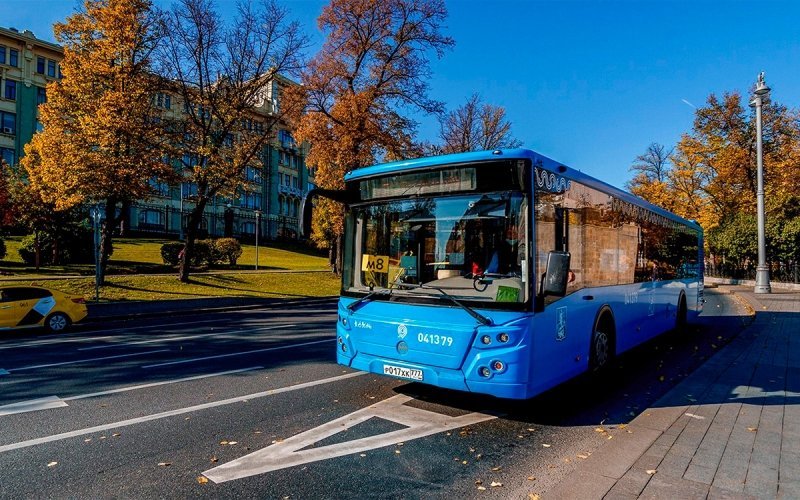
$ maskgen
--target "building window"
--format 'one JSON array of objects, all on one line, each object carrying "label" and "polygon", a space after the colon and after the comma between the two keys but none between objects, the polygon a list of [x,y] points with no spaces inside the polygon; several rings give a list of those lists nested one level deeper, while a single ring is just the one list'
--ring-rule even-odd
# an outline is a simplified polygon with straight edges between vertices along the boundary
[{"label": "building window", "polygon": [[18,50],[14,49],[10,49],[9,52],[9,65],[13,66],[14,67],[18,67],[18,57],[19,53]]},{"label": "building window", "polygon": [[0,46],[0,64],[6,64],[6,47],[1,45]]},{"label": "building window", "polygon": [[292,177],[293,187],[295,188],[299,188],[298,178],[295,176]]},{"label": "building window", "polygon": [[7,79],[5,81],[4,98],[11,100],[16,100],[16,81]]},{"label": "building window", "polygon": [[46,103],[47,99],[46,94],[46,89],[41,87],[37,87],[37,105]]},{"label": "building window", "polygon": [[257,168],[248,166],[245,173],[246,179],[250,182],[258,184],[262,183],[261,171]]},{"label": "building window", "polygon": [[56,77],[56,61],[52,60],[48,60],[47,63],[47,76],[54,78]]},{"label": "building window", "polygon": [[283,185],[283,173],[279,173],[279,185]]},{"label": "building window", "polygon": [[287,174],[286,176],[285,174],[285,183],[286,187],[291,187],[291,176]]},{"label": "building window", "polygon": [[167,109],[171,109],[171,95],[162,93],[157,93],[155,97],[155,105],[160,108]]},{"label": "building window", "polygon": [[0,132],[7,134],[16,134],[16,115],[12,113],[0,111]]},{"label": "building window", "polygon": [[162,227],[164,224],[164,214],[159,210],[146,209],[140,212],[139,215],[139,225],[144,227],[151,226],[149,227],[155,226]]},{"label": "building window", "polygon": [[6,163],[11,166],[15,165],[15,152],[13,149],[0,147],[0,158]]},{"label": "building window", "polygon": [[45,72],[45,58],[41,57],[37,57],[37,60],[36,73],[40,74],[44,74]]}]

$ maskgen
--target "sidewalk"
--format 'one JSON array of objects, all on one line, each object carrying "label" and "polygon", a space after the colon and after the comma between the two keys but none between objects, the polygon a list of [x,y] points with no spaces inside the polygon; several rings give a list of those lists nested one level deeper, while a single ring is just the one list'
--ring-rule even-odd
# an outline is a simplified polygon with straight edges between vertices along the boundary
[{"label": "sidewalk", "polygon": [[755,295],[750,287],[731,287],[732,292],[749,303],[756,312],[755,321],[705,364],[640,415],[543,497],[560,499],[697,498],[800,498],[800,293],[773,289],[773,294]]}]

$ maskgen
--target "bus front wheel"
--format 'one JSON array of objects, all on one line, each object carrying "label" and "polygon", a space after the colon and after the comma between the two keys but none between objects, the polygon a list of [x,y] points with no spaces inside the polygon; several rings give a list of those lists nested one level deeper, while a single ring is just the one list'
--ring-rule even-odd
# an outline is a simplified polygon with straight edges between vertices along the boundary
[{"label": "bus front wheel", "polygon": [[590,352],[590,369],[594,372],[600,372],[605,370],[610,363],[614,355],[614,323],[610,311],[603,311],[596,322],[593,330],[592,341]]}]

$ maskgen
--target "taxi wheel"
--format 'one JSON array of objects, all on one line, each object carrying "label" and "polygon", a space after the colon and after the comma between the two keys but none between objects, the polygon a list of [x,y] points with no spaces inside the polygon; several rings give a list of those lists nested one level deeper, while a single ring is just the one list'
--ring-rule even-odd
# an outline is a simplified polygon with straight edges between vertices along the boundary
[{"label": "taxi wheel", "polygon": [[51,332],[57,333],[65,330],[69,327],[71,322],[69,318],[66,314],[60,312],[56,312],[47,317],[45,324],[46,329]]}]

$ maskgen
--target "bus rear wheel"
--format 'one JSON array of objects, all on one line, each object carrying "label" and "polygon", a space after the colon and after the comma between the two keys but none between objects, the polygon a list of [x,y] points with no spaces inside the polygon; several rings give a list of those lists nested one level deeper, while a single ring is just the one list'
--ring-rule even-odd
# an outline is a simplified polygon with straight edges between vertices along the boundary
[{"label": "bus rear wheel", "polygon": [[593,332],[590,353],[590,370],[596,373],[605,371],[609,365],[614,355],[614,330],[613,319],[611,319],[610,313],[603,313],[596,322]]},{"label": "bus rear wheel", "polygon": [[680,330],[687,325],[687,313],[688,315],[686,299],[685,294],[681,294],[678,302],[678,306],[676,314],[676,330]]}]

